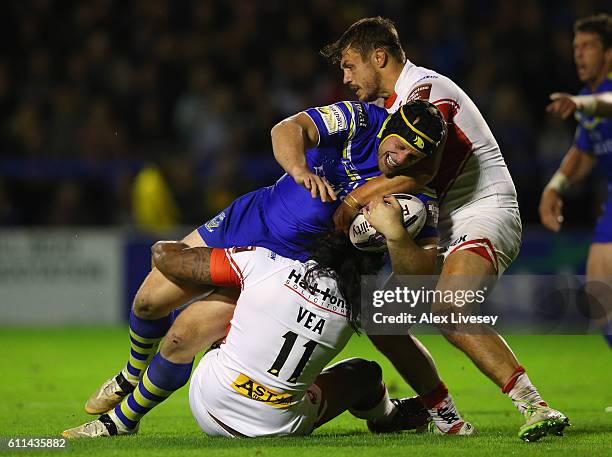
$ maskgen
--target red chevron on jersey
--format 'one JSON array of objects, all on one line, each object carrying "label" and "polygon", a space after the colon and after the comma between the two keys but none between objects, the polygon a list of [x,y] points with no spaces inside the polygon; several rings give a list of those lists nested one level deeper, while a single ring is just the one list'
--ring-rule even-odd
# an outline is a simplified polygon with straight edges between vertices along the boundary
[{"label": "red chevron on jersey", "polygon": [[431,83],[426,83],[417,86],[411,91],[407,98],[405,103],[410,101],[419,99],[422,100],[429,100],[430,95],[431,91],[432,85]]},{"label": "red chevron on jersey", "polygon": [[454,121],[454,117],[459,110],[459,106],[456,101],[448,99],[441,99],[433,102],[441,112],[448,125],[448,136],[442,160],[437,174],[430,185],[436,190],[440,202],[444,197],[465,166],[472,152],[473,148],[472,143]]},{"label": "red chevron on jersey", "polygon": [[477,200],[481,206],[501,206],[505,208],[517,208],[516,191],[499,147],[489,127],[476,106],[466,93],[450,79],[431,70],[417,66],[407,61],[394,87],[397,97],[391,107],[386,106],[390,112],[395,112],[404,101],[419,97],[427,97],[439,108],[449,125],[449,132],[438,171],[433,183],[440,199],[440,215],[442,222],[462,208],[473,205]]},{"label": "red chevron on jersey", "polygon": [[394,92],[393,94],[384,101],[384,106],[386,109],[390,109],[393,105],[395,102],[397,98],[397,93]]},{"label": "red chevron on jersey", "polygon": [[455,100],[449,99],[440,99],[432,102],[441,112],[444,118],[447,122],[451,122],[453,118],[457,113],[459,109],[459,105]]}]

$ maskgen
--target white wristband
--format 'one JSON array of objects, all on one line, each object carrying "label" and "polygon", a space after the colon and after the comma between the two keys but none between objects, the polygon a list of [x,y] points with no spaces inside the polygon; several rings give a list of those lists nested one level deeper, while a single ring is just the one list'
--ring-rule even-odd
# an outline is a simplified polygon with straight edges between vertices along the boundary
[{"label": "white wristband", "polygon": [[557,171],[546,186],[546,188],[554,189],[562,195],[569,187],[570,183],[569,179],[565,174],[560,171]]},{"label": "white wristband", "polygon": [[571,98],[573,102],[577,105],[577,109],[587,115],[593,115],[596,109],[597,105],[597,99],[595,95],[584,95],[580,96],[572,96]]}]

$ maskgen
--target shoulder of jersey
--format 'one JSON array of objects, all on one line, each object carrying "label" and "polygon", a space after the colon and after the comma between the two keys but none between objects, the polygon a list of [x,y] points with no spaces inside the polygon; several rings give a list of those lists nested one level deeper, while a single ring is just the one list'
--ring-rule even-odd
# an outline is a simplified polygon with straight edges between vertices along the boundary
[{"label": "shoulder of jersey", "polygon": [[407,92],[404,103],[419,99],[422,100],[430,101],[433,84],[442,81],[442,76],[435,72],[418,66],[419,70],[420,70],[416,80],[409,82],[408,87],[404,93],[405,95]]},{"label": "shoulder of jersey", "polygon": [[349,102],[344,102],[348,109],[350,113],[351,117],[351,125],[358,129],[367,127],[369,123],[370,119],[370,112],[373,112],[375,110],[385,110],[380,108],[375,105],[367,103],[355,101]]}]

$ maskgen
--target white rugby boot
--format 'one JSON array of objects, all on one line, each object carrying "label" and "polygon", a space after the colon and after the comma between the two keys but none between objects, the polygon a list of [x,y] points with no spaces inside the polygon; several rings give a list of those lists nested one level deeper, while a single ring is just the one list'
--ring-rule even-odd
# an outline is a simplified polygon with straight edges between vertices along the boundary
[{"label": "white rugby boot", "polygon": [[446,432],[441,430],[432,419],[428,426],[428,431],[433,434],[438,435],[456,435],[467,436],[472,435],[476,433],[476,431],[472,424],[469,422],[461,420],[453,424]]},{"label": "white rugby boot", "polygon": [[138,424],[134,429],[127,428],[122,422],[116,419],[114,421],[110,414],[104,414],[97,419],[73,428],[65,430],[61,433],[62,436],[69,439],[90,438],[106,437],[122,435],[129,435],[137,433],[139,428]]},{"label": "white rugby boot", "polygon": [[551,434],[562,437],[564,428],[571,425],[568,418],[560,412],[547,406],[535,403],[525,407],[524,415],[527,420],[525,424],[521,426],[518,433],[518,437],[524,441],[529,442],[533,442],[538,440],[544,436]]}]

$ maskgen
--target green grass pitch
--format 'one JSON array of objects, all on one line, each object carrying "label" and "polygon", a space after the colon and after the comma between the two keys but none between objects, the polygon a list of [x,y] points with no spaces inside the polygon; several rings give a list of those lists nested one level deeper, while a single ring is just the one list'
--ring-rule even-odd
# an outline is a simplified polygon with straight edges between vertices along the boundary
[{"label": "green grass pitch", "polygon": [[[612,455],[612,413],[605,413],[605,407],[612,406],[612,353],[600,336],[514,336],[507,339],[546,400],[569,416],[573,425],[563,437],[546,437],[538,443],[523,443],[515,436],[522,420],[508,399],[474,367],[468,359],[439,336],[434,335],[421,338],[431,351],[462,413],[477,429],[479,435],[471,437],[440,437],[408,433],[379,436],[369,434],[364,423],[346,413],[306,438],[274,438],[243,440],[211,439],[202,434],[191,416],[185,387],[143,419],[138,436],[71,442],[67,450],[45,451],[12,451],[0,448],[0,455],[28,455],[147,456],[316,456],[399,456],[512,455],[597,456]],[[83,411],[84,401],[101,382],[121,368],[127,353],[127,330],[120,328],[66,328],[62,329],[0,329],[0,344],[3,366],[0,411],[0,437],[35,436],[57,436],[62,430],[90,419]],[[412,393],[383,357],[379,355],[365,337],[355,337],[340,358],[359,356],[378,360],[383,366],[386,381],[393,396],[405,396]]]}]

